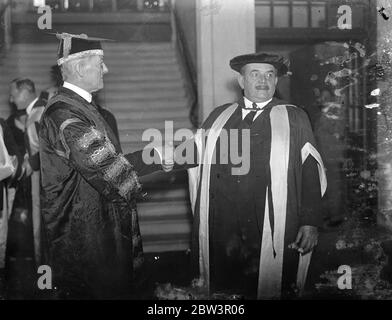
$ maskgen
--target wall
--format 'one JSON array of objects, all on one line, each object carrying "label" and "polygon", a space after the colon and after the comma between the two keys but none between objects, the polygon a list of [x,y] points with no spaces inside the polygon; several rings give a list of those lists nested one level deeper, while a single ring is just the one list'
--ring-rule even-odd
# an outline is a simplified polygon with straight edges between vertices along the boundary
[{"label": "wall", "polygon": [[[122,42],[131,41],[164,42],[171,40],[171,33],[170,14],[167,12],[126,12],[90,13],[54,13],[52,19],[52,28],[58,32],[77,33],[85,33],[89,35],[103,38],[107,38]],[[28,43],[51,42],[54,37],[50,36],[45,32],[38,29],[37,25],[37,21],[39,17],[39,13],[33,13],[13,12],[13,42],[20,43]]]},{"label": "wall", "polygon": [[11,14],[11,8],[6,6],[11,3],[6,0],[2,0],[0,3],[1,16],[0,17],[0,56],[3,56],[8,49],[9,51],[11,44],[12,40],[11,35],[11,25],[12,21]]},{"label": "wall", "polygon": [[254,0],[198,0],[197,5],[196,14],[197,36],[198,78],[198,91],[200,111],[199,119],[204,120],[211,112],[215,108],[220,105],[237,100],[239,95],[237,79],[238,73],[232,70],[229,65],[229,61],[234,57],[238,55],[255,52],[255,5]]},{"label": "wall", "polygon": [[186,48],[190,57],[190,61],[192,64],[194,70],[196,70],[197,64],[196,29],[196,0],[177,0],[175,3],[175,8],[179,25],[180,31],[182,32],[186,42]]}]

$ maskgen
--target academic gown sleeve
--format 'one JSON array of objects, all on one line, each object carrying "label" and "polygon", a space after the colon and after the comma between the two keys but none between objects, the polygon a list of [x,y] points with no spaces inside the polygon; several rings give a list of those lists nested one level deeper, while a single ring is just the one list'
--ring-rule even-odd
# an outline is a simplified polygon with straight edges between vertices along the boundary
[{"label": "academic gown sleeve", "polygon": [[50,142],[54,147],[56,153],[64,158],[101,194],[112,201],[124,199],[129,203],[132,198],[139,194],[141,188],[138,171],[144,171],[145,166],[141,158],[141,152],[125,155],[115,148],[115,144],[102,132],[101,132],[82,114],[77,111],[63,108],[52,106],[53,110],[48,116],[45,122],[48,127],[49,137]]},{"label": "academic gown sleeve", "polygon": [[307,225],[319,227],[322,226],[323,220],[321,208],[322,195],[324,194],[326,187],[326,182],[324,165],[318,150],[308,116],[304,111],[297,108],[296,115],[296,121],[298,136],[302,164],[301,189],[301,206],[299,214],[299,221],[301,226]]},{"label": "academic gown sleeve", "polygon": [[[125,158],[131,163],[137,172],[139,176],[142,176],[150,174],[154,172],[162,170],[162,165],[161,167],[162,159],[161,157],[155,148],[148,148],[145,150],[140,150],[132,153],[126,154],[125,153]],[[149,153],[151,157],[153,157],[154,161],[153,163],[148,165],[144,162],[143,157],[143,152],[144,154]]]},{"label": "academic gown sleeve", "polygon": [[300,216],[300,225],[302,226],[306,225],[320,227],[322,226],[321,201],[321,189],[318,170],[317,166],[317,162],[313,156],[309,156],[305,161],[302,168],[302,194]]}]

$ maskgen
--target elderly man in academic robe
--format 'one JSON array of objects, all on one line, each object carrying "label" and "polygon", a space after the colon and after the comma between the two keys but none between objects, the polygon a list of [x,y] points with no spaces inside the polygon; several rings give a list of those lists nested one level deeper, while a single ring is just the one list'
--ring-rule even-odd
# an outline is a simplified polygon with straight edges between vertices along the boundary
[{"label": "elderly man in academic robe", "polygon": [[40,149],[42,184],[41,202],[44,227],[48,248],[48,263],[53,273],[53,285],[56,289],[58,298],[89,299],[132,297],[136,290],[143,264],[142,244],[135,201],[142,195],[139,176],[163,169],[161,164],[145,165],[142,151],[124,155],[121,150],[119,141],[111,128],[99,112],[92,99],[92,93],[103,88],[103,75],[109,71],[103,61],[103,52],[100,39],[85,36],[66,34],[57,35],[60,40],[58,63],[62,70],[64,83],[55,96],[50,99],[42,117],[40,129]]},{"label": "elderly man in academic robe", "polygon": [[[189,169],[190,193],[194,216],[192,246],[194,271],[210,293],[221,292],[244,295],[249,298],[270,299],[292,297],[303,290],[312,251],[318,240],[318,228],[322,222],[320,202],[326,188],[326,181],[323,162],[317,150],[308,117],[302,109],[273,97],[279,77],[288,72],[281,56],[259,53],[239,56],[230,61],[231,68],[238,72],[238,82],[243,91],[243,98],[236,102],[221,106],[212,111],[193,138],[176,148],[175,160],[184,164],[184,156],[189,150],[190,142],[199,151],[194,153],[197,166]],[[238,147],[243,160],[242,164],[231,156]]]}]

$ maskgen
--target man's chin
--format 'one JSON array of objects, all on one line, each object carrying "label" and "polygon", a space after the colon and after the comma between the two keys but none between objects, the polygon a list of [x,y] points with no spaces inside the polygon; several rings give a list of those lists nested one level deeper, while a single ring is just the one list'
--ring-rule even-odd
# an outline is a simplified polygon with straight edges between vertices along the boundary
[{"label": "man's chin", "polygon": [[273,97],[267,96],[258,96],[257,98],[257,102],[261,102],[259,103],[265,102],[271,99]]},{"label": "man's chin", "polygon": [[103,85],[98,88],[94,89],[89,93],[94,93],[99,91],[99,90],[103,89]]}]

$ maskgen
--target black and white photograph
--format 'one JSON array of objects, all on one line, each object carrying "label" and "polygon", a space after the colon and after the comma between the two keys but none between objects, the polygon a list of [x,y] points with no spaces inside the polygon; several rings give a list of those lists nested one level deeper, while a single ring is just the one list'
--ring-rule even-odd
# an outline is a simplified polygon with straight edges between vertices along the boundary
[{"label": "black and white photograph", "polygon": [[[0,0],[0,300],[145,300],[144,316],[222,315],[228,318],[245,314],[247,301],[296,300],[392,300],[392,1],[382,0]],[[186,308],[179,300],[195,302]],[[159,304],[170,301],[171,308]]]}]

